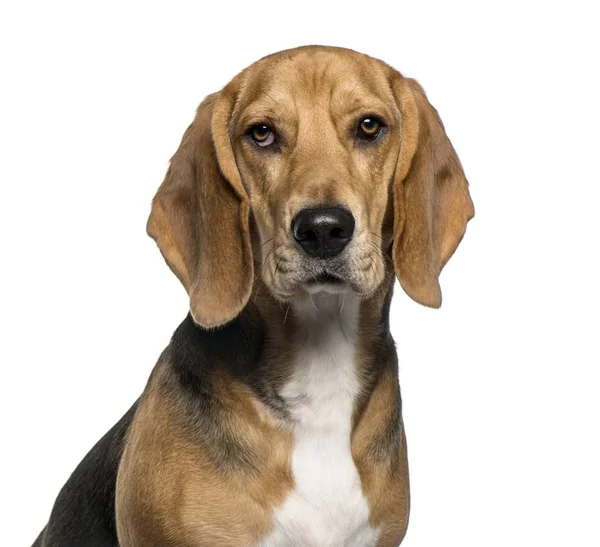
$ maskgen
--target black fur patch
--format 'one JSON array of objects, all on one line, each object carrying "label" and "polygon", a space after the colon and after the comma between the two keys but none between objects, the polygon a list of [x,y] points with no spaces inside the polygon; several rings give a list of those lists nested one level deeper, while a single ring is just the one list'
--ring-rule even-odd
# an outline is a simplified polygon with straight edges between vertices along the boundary
[{"label": "black fur patch", "polygon": [[258,312],[248,305],[237,318],[220,328],[207,330],[197,326],[189,314],[175,332],[171,340],[172,366],[183,387],[195,394],[211,393],[210,378],[211,373],[219,371],[227,372],[234,378],[245,380],[253,376],[256,372],[263,346],[265,334],[264,324]]},{"label": "black fur patch", "polygon": [[176,382],[169,381],[166,387],[171,393],[174,402],[180,409],[181,426],[188,430],[190,435],[213,461],[214,465],[227,471],[243,469],[246,474],[256,474],[259,470],[259,463],[253,453],[231,425],[232,409],[224,408],[214,384],[214,374],[223,373],[248,385],[252,385],[252,378],[256,377],[261,358],[264,338],[264,325],[258,313],[249,306],[235,320],[218,329],[207,330],[197,326],[189,315],[173,334],[170,350],[170,366]]},{"label": "black fur patch", "polygon": [[56,500],[48,524],[32,546],[36,547],[118,547],[115,518],[115,492],[118,467],[122,453],[124,437],[136,411],[137,401],[110,431],[105,434],[84,458],[72,474],[60,492]]}]

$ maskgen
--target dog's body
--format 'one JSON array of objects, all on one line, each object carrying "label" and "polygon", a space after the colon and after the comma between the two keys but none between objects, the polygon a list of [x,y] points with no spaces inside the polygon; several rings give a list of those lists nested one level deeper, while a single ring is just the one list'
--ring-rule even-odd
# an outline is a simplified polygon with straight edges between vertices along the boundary
[{"label": "dog's body", "polygon": [[[408,471],[395,348],[387,324],[395,271],[409,296],[429,306],[441,304],[437,275],[458,244],[473,213],[464,175],[442,126],[419,87],[380,62],[347,50],[312,47],[283,52],[257,62],[219,93],[206,99],[185,136],[154,202],[148,230],[190,295],[190,315],[178,328],[151,375],[141,399],[83,460],[59,495],[47,527],[35,543],[39,546],[111,545],[134,546],[398,546],[407,528],[409,507]],[[349,104],[358,114],[346,113]]]}]

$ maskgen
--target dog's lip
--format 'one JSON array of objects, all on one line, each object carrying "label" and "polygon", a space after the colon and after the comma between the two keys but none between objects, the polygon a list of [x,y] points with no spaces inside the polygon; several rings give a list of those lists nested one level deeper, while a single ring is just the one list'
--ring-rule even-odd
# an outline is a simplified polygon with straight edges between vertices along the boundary
[{"label": "dog's lip", "polygon": [[337,285],[342,284],[347,282],[338,276],[325,272],[312,277],[308,279],[305,283],[309,285],[335,284]]},{"label": "dog's lip", "polygon": [[310,294],[322,293],[333,294],[339,294],[344,293],[350,290],[354,291],[355,289],[349,281],[339,276],[339,274],[332,274],[328,272],[324,272],[313,276],[312,276],[301,283],[302,289]]}]

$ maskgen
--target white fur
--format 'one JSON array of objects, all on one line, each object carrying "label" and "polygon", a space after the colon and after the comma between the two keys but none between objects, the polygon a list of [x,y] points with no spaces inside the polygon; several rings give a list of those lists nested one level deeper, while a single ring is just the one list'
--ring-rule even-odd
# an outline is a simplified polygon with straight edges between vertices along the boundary
[{"label": "white fur", "polygon": [[361,488],[361,482],[350,451],[351,419],[354,401],[359,389],[355,368],[355,345],[358,322],[359,300],[353,295],[319,293],[294,305],[295,311],[306,320],[304,326],[306,336],[292,377],[279,394],[289,403],[295,423],[295,442],[292,464],[295,488],[274,514],[274,527],[270,534],[260,545],[264,547],[367,547],[376,545],[378,532],[368,524],[369,509]]}]

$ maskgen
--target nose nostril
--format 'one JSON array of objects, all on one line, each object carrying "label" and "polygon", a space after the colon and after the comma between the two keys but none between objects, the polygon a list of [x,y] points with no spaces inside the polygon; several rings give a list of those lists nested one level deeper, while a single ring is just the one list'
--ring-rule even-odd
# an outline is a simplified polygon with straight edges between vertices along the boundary
[{"label": "nose nostril", "polygon": [[341,238],[345,237],[343,233],[344,232],[343,228],[339,227],[335,227],[337,228],[333,228],[330,232],[330,236],[334,238]]},{"label": "nose nostril", "polygon": [[296,238],[300,241],[305,241],[309,242],[313,241],[317,241],[318,237],[316,232],[313,230],[308,229],[306,230],[305,230],[301,233],[299,238]]}]

